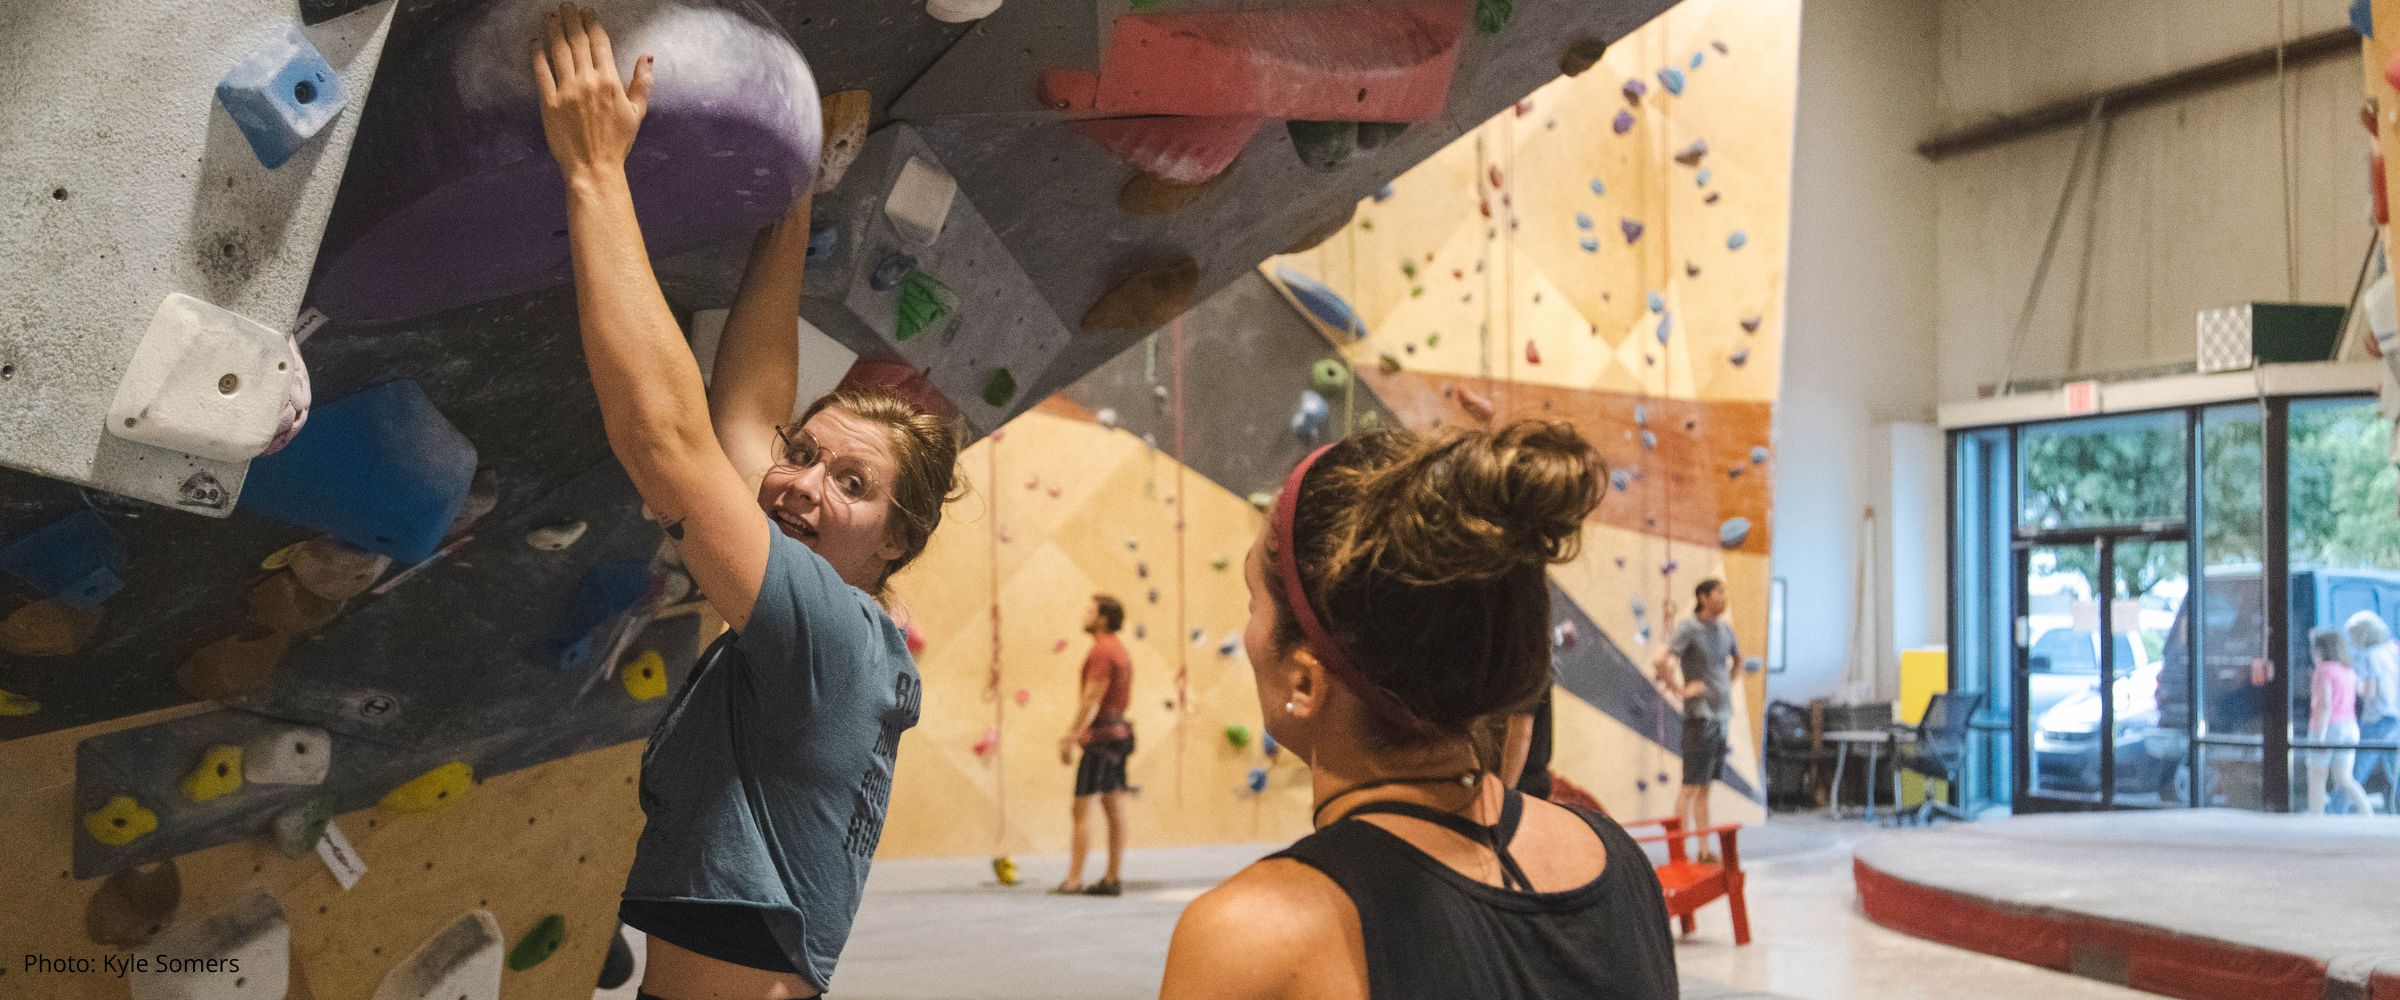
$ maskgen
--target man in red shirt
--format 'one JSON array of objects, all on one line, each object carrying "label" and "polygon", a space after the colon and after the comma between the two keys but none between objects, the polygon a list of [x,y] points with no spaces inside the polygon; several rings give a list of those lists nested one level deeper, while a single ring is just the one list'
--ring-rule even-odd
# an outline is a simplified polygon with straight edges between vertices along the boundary
[{"label": "man in red shirt", "polygon": [[[1134,747],[1133,731],[1124,714],[1129,703],[1132,669],[1129,656],[1116,634],[1123,624],[1124,611],[1121,603],[1109,595],[1096,595],[1083,627],[1094,641],[1082,667],[1079,706],[1067,735],[1060,741],[1061,764],[1072,762],[1075,748],[1083,749],[1071,806],[1072,826],[1070,865],[1066,878],[1053,893],[1104,896],[1121,896],[1121,864],[1127,838],[1122,796],[1127,787],[1126,761]],[[1088,818],[1092,799],[1098,798],[1108,826],[1108,863],[1103,879],[1086,887],[1082,868],[1089,843]]]}]

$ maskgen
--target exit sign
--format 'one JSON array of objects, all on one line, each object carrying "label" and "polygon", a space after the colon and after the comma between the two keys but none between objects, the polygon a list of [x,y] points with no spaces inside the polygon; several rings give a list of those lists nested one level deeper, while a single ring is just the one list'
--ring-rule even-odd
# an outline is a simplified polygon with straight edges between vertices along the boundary
[{"label": "exit sign", "polygon": [[2099,412],[2099,385],[2096,381],[2086,380],[2066,384],[2063,388],[2065,412],[2070,415],[2084,415]]}]

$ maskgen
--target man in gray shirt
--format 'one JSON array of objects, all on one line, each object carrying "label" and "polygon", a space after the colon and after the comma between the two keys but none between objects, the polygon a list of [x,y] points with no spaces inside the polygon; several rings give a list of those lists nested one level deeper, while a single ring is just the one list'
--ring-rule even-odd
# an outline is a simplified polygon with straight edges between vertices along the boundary
[{"label": "man in gray shirt", "polygon": [[[1695,587],[1695,612],[1678,626],[1668,646],[1652,664],[1661,683],[1680,692],[1684,705],[1682,740],[1683,777],[1674,814],[1685,819],[1687,831],[1710,827],[1708,793],[1722,771],[1726,748],[1730,677],[1739,652],[1732,628],[1722,619],[1729,603],[1722,581],[1711,578]],[[1714,861],[1703,840],[1696,856],[1701,861]]]}]

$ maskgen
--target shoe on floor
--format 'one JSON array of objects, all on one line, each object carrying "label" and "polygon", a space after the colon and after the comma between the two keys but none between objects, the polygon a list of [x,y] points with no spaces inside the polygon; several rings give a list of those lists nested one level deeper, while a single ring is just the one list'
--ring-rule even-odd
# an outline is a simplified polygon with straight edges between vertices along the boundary
[{"label": "shoe on floor", "polygon": [[1082,890],[1084,895],[1109,897],[1122,896],[1122,886],[1118,881],[1110,880],[1105,880],[1093,884]]},{"label": "shoe on floor", "polygon": [[1080,885],[1070,885],[1063,883],[1049,890],[1049,894],[1066,896],[1087,894],[1091,887]]}]

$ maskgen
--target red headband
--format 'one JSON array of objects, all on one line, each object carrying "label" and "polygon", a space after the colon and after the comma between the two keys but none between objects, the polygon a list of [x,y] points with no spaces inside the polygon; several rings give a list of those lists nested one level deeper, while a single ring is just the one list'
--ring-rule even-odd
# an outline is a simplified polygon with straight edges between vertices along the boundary
[{"label": "red headband", "polygon": [[1286,601],[1300,627],[1304,647],[1349,687],[1383,720],[1414,735],[1432,732],[1435,727],[1404,705],[1392,692],[1371,680],[1354,664],[1320,620],[1300,579],[1295,540],[1296,507],[1305,473],[1334,445],[1327,444],[1308,454],[1287,476],[1273,516],[1276,544],[1273,553],[1277,574],[1286,595]]}]

